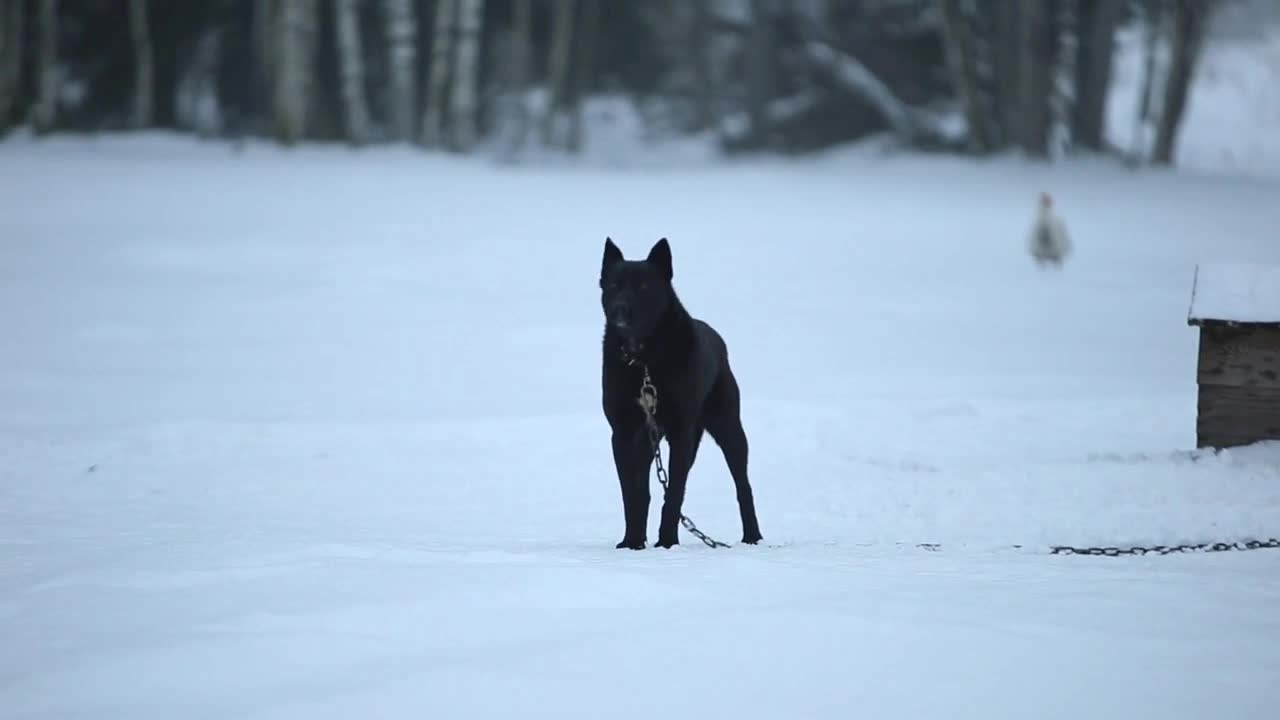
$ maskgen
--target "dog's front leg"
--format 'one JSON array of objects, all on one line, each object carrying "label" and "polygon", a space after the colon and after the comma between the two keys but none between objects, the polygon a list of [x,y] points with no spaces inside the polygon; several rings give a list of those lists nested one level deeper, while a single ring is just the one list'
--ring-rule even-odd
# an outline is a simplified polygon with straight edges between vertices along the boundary
[{"label": "dog's front leg", "polygon": [[622,494],[625,526],[624,538],[615,546],[620,549],[625,548],[636,550],[643,549],[647,542],[647,523],[650,500],[649,481],[649,470],[652,460],[647,439],[639,433],[615,432],[612,437],[613,456]]},{"label": "dog's front leg", "polygon": [[682,430],[668,434],[668,443],[670,447],[670,471],[662,508],[657,547],[669,548],[679,543],[678,536],[679,521],[689,473],[696,457],[701,437],[701,430]]}]

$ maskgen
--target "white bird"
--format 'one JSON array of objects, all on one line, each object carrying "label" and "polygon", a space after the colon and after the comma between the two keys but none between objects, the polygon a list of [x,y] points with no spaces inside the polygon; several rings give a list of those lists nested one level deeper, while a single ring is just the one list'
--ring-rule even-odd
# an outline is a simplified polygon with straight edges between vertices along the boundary
[{"label": "white bird", "polygon": [[1030,251],[1038,266],[1048,264],[1060,267],[1071,251],[1071,242],[1064,223],[1060,217],[1054,213],[1052,197],[1046,192],[1041,192],[1036,218],[1030,233],[1029,241]]}]

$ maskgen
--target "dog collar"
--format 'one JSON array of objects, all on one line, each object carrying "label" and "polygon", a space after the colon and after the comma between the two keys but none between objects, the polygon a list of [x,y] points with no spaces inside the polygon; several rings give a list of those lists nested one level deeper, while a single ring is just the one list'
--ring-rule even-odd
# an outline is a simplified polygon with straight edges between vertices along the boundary
[{"label": "dog collar", "polygon": [[620,352],[623,359],[628,366],[633,366],[639,362],[641,362],[639,356],[644,350],[643,344],[635,341],[629,341],[622,344]]}]

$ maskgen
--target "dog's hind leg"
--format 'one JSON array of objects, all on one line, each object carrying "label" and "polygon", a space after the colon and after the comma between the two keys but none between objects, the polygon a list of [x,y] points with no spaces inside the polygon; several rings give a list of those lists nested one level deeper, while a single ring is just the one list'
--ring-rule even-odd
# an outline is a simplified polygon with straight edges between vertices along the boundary
[{"label": "dog's hind leg", "polygon": [[647,437],[640,432],[629,436],[615,432],[612,437],[613,456],[620,484],[624,509],[625,530],[623,539],[615,547],[637,550],[645,548],[647,540],[647,524],[650,501],[649,474],[652,458]]},{"label": "dog's hind leg", "polygon": [[747,470],[749,450],[748,441],[741,422],[739,392],[735,379],[727,372],[718,385],[714,413],[706,429],[721,449],[735,485],[743,531],[742,543],[755,544],[762,539]]}]

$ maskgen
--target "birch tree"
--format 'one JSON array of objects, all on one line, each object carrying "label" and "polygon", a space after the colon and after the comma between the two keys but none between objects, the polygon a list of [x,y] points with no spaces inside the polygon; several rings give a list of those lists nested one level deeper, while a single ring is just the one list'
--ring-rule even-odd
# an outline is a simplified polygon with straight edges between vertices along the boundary
[{"label": "birch tree", "polygon": [[1208,0],[1176,0],[1173,9],[1169,71],[1164,87],[1164,96],[1151,161],[1156,164],[1169,165],[1173,163],[1177,136],[1186,107],[1189,90],[1203,47],[1210,9]]},{"label": "birch tree", "polygon": [[368,141],[370,129],[369,111],[364,88],[364,76],[362,46],[357,8],[358,0],[334,0],[333,8],[336,33],[344,121],[348,140],[354,144],[361,145]]},{"label": "birch tree", "polygon": [[453,52],[452,43],[455,27],[458,0],[436,0],[432,48],[429,75],[429,84],[422,128],[422,145],[435,148],[441,144],[445,108],[448,95]]},{"label": "birch tree", "polygon": [[23,33],[24,19],[23,7],[25,0],[4,0],[0,5],[0,134],[9,127],[9,122],[16,101],[22,70],[24,31]]},{"label": "birch tree", "polygon": [[56,0],[38,0],[38,53],[36,98],[32,121],[36,132],[45,133],[53,130],[57,117],[59,81],[58,68],[58,40],[57,5]]},{"label": "birch tree", "polygon": [[134,88],[131,124],[136,129],[149,127],[153,124],[154,104],[154,77],[153,54],[146,0],[130,0],[129,6],[130,18],[130,29],[134,51]]},{"label": "birch tree", "polygon": [[408,141],[413,139],[417,108],[416,97],[416,82],[417,36],[412,0],[384,0],[383,5],[389,56],[391,127],[396,140]]},{"label": "birch tree", "polygon": [[545,146],[552,147],[557,145],[555,134],[557,115],[566,100],[571,69],[570,61],[574,30],[574,0],[556,0],[554,7],[553,26],[548,67],[548,96],[541,129],[542,141]]},{"label": "birch tree", "polygon": [[273,84],[273,105],[276,137],[287,145],[303,140],[308,130],[307,121],[312,99],[317,0],[278,0],[277,16],[272,22],[275,32],[275,39],[272,62],[274,71]]},{"label": "birch tree", "polygon": [[477,140],[477,105],[479,76],[478,67],[481,27],[484,5],[483,0],[459,0],[457,51],[457,62],[453,80],[454,86],[451,95],[450,112],[451,148],[457,151],[469,152]]}]

